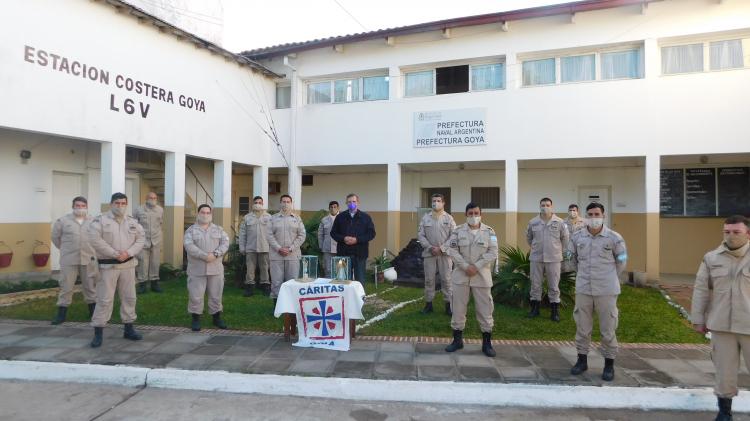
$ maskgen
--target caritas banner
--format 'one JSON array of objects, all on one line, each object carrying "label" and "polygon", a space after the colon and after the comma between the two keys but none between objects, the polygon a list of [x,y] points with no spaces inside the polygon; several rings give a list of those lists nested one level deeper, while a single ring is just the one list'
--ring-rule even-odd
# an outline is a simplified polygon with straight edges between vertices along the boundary
[{"label": "caritas banner", "polygon": [[360,283],[353,281],[348,284],[330,283],[329,279],[319,278],[312,282],[300,282],[293,280],[285,282],[280,289],[274,315],[278,317],[285,313],[295,313],[297,322],[298,340],[293,346],[320,348],[343,351],[349,351],[351,335],[349,319],[363,319],[361,310],[364,302],[365,291]]}]

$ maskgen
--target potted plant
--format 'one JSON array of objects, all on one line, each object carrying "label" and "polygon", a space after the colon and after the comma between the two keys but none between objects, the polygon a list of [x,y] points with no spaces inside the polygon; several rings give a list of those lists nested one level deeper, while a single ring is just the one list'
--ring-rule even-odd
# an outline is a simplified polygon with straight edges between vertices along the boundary
[{"label": "potted plant", "polygon": [[10,266],[12,260],[13,252],[11,248],[4,242],[0,240],[0,268],[4,268]]},{"label": "potted plant", "polygon": [[384,282],[384,271],[392,266],[391,260],[387,255],[382,255],[374,258],[373,259],[372,265],[376,273],[377,278],[378,282]]},{"label": "potted plant", "polygon": [[50,250],[49,246],[45,243],[41,241],[36,240],[35,245],[32,252],[32,257],[34,262],[37,267],[43,267],[47,265],[48,260],[50,256]]}]

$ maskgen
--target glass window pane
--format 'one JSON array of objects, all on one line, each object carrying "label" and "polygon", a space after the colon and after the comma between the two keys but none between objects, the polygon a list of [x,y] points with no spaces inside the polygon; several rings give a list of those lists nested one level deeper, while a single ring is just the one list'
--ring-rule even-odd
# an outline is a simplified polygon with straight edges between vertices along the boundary
[{"label": "glass window pane", "polygon": [[346,80],[338,80],[334,82],[334,102],[341,103],[359,101],[360,97],[359,92],[359,79],[348,79]]},{"label": "glass window pane", "polygon": [[642,78],[642,56],[640,48],[635,50],[628,50],[601,54],[601,79],[604,80],[630,78]]},{"label": "glass window pane", "polygon": [[505,83],[505,67],[504,63],[498,63],[494,64],[471,66],[471,79],[472,77],[471,87],[471,91],[493,89],[504,89]]},{"label": "glass window pane", "polygon": [[276,109],[290,108],[291,92],[291,86],[276,86]]},{"label": "glass window pane", "polygon": [[522,66],[523,80],[523,85],[528,86],[548,84],[554,84],[556,80],[555,69],[555,58],[546,59],[529,61],[524,61]]},{"label": "glass window pane", "polygon": [[405,83],[405,96],[409,97],[412,96],[419,96],[432,95],[434,92],[434,75],[432,70],[426,71],[408,73],[406,74]]},{"label": "glass window pane", "polygon": [[389,76],[376,76],[374,77],[367,77],[363,78],[363,100],[387,100],[389,97]]},{"label": "glass window pane", "polygon": [[586,55],[565,57],[561,57],[561,82],[567,82],[590,81],[595,80],[595,54]]},{"label": "glass window pane", "polygon": [[703,43],[668,47],[662,47],[662,74],[669,74],[695,72],[699,72],[703,71]]},{"label": "glass window pane", "polygon": [[308,84],[308,104],[327,103],[331,103],[331,82],[321,82],[319,83],[312,83]]},{"label": "glass window pane", "polygon": [[729,40],[710,43],[710,66],[711,70],[731,69],[744,67],[743,58],[742,40],[736,39],[738,40]]}]

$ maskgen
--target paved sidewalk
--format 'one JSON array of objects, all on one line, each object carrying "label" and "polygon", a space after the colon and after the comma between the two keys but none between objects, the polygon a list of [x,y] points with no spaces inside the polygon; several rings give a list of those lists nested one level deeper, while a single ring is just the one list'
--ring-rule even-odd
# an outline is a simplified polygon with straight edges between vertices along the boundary
[{"label": "paved sidewalk", "polygon": [[[497,357],[492,359],[482,355],[477,341],[452,354],[444,352],[445,340],[432,338],[391,340],[369,337],[355,339],[349,352],[294,347],[278,334],[255,334],[246,332],[209,330],[194,334],[187,329],[140,326],[145,339],[136,342],[123,339],[121,325],[106,327],[104,345],[98,349],[89,348],[93,330],[84,323],[66,323],[60,326],[52,326],[43,322],[0,320],[0,359],[137,366],[152,368],[175,368],[191,370],[218,370],[230,372],[375,379],[423,380],[580,385],[600,385],[604,383],[600,378],[604,359],[595,351],[589,357],[589,371],[581,376],[570,376],[569,371],[576,358],[576,348],[569,342],[520,341],[496,341]],[[696,387],[712,386],[714,369],[709,357],[709,347],[705,345],[623,344],[617,360],[615,381],[607,384],[618,386]],[[739,384],[746,389],[750,385],[750,377],[743,365]]]}]

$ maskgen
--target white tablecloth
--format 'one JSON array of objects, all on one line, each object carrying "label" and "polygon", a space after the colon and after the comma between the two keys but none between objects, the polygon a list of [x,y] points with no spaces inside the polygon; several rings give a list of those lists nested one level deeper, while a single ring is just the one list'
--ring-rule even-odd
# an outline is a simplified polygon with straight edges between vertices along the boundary
[{"label": "white tablecloth", "polygon": [[348,351],[351,335],[349,323],[349,319],[363,319],[362,308],[364,303],[365,291],[359,282],[353,281],[348,284],[340,284],[330,283],[331,279],[319,278],[312,282],[299,282],[295,280],[289,280],[281,285],[274,313],[275,317],[279,317],[285,313],[296,313],[297,324],[299,335],[295,346],[321,348]]}]

